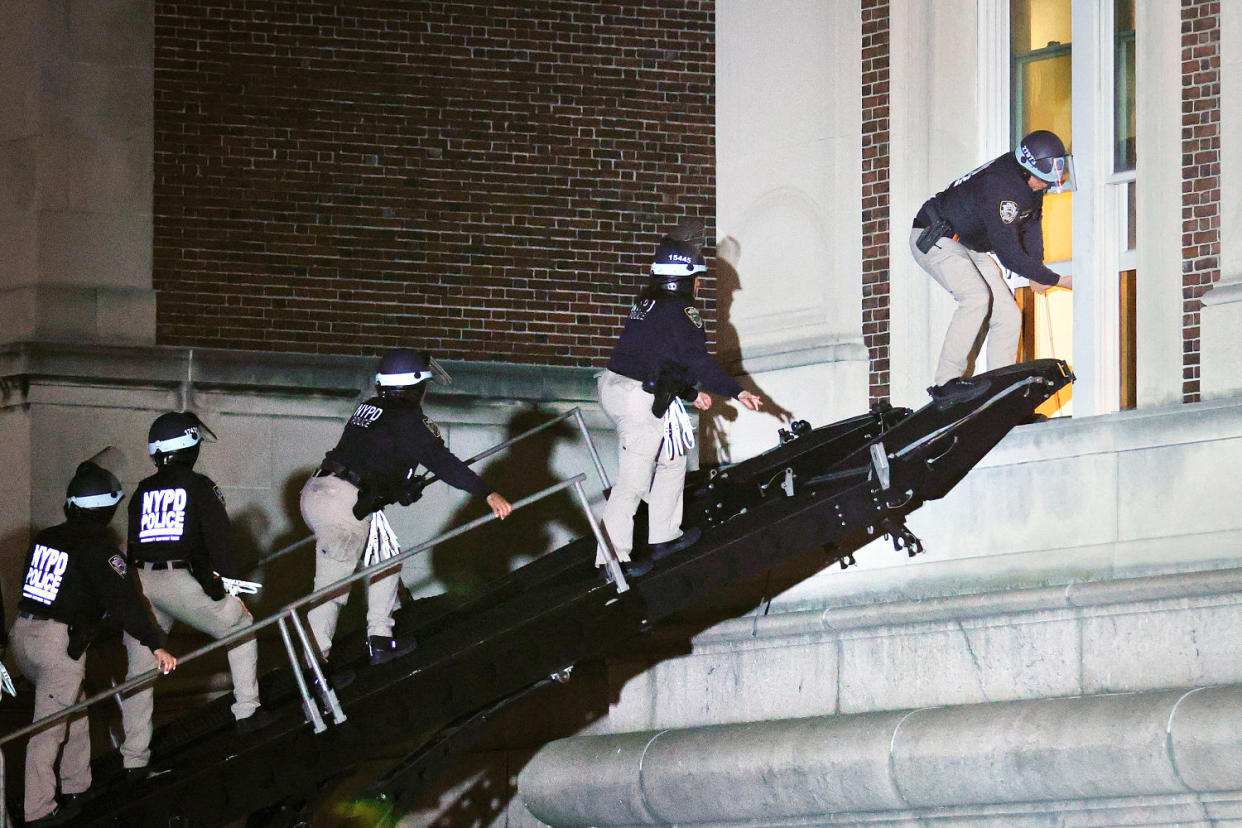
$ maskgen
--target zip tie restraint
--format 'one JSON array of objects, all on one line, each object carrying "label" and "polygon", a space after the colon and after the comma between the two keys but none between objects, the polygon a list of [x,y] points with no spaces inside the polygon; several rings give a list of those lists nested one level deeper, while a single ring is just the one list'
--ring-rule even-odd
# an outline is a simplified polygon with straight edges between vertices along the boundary
[{"label": "zip tie restraint", "polygon": [[371,566],[400,554],[401,550],[398,539],[390,524],[382,511],[377,511],[371,515],[371,522],[368,540],[364,557],[364,566]]},{"label": "zip tie restraint", "polygon": [[667,457],[670,461],[679,455],[685,455],[688,449],[694,448],[695,444],[694,428],[681,399],[676,397],[672,401],[664,417],[664,446]]}]

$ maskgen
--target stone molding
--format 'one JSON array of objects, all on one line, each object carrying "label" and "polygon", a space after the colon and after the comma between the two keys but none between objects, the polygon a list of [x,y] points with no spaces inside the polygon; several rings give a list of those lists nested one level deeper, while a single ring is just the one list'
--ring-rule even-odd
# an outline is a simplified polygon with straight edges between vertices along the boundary
[{"label": "stone molding", "polygon": [[[1077,812],[1076,825],[1117,825],[1121,809],[1147,823],[1159,814],[1206,824],[1210,818],[1242,816],[1237,768],[1242,765],[1242,732],[1231,726],[1242,712],[1242,684],[943,707],[572,738],[551,743],[536,755],[518,777],[519,793],[532,814],[549,825],[597,825],[708,824],[716,825],[865,824],[918,820],[960,824],[1047,825],[1047,814]],[[596,768],[587,780],[582,767]]]}]

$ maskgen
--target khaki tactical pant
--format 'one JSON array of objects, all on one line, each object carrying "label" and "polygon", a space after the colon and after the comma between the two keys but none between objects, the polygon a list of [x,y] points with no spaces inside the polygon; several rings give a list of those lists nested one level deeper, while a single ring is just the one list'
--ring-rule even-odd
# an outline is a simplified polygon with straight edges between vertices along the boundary
[{"label": "khaki tactical pant", "polygon": [[[73,660],[67,655],[68,625],[54,620],[37,620],[19,616],[14,623],[10,638],[14,645],[15,660],[22,671],[35,685],[33,721],[59,712],[82,700],[85,669],[85,656]],[[46,816],[56,807],[57,775],[53,765],[61,752],[59,775],[61,793],[76,794],[86,791],[91,785],[89,726],[87,715],[84,711],[71,719],[48,727],[30,737],[26,750],[24,809],[26,822]]]},{"label": "khaki tactical pant", "polygon": [[[683,511],[683,493],[687,460],[685,454],[675,454],[671,460],[662,449],[664,434],[663,420],[651,414],[653,395],[642,390],[640,382],[606,370],[598,380],[599,399],[605,413],[617,428],[619,465],[617,477],[603,512],[602,524],[620,560],[628,561],[633,545],[634,517],[640,501],[647,500],[649,521],[648,542],[652,544],[668,541],[680,536]],[[597,555],[597,566],[603,563],[602,550]]]},{"label": "khaki tactical pant", "polygon": [[[238,597],[229,594],[217,601],[210,598],[188,569],[154,570],[135,567],[157,623],[167,633],[176,620],[218,639],[251,626],[253,617]],[[124,697],[120,703],[125,737],[121,751],[125,768],[144,767],[149,763],[152,731],[153,691],[149,685]],[[257,674],[257,642],[252,638],[236,645],[227,652],[236,700],[230,708],[238,721],[253,715],[259,705]],[[154,655],[148,647],[127,633],[123,637],[128,655],[128,680],[158,667]]]},{"label": "khaki tactical pant", "polygon": [[[316,536],[316,563],[313,589],[317,591],[354,573],[365,550],[370,528],[371,516],[359,521],[352,512],[358,493],[357,486],[334,476],[312,477],[302,489],[300,504],[302,516]],[[367,635],[390,637],[394,626],[392,615],[397,603],[399,572],[370,580],[367,586]],[[324,657],[328,656],[340,610],[348,600],[349,590],[320,603],[307,613],[307,620],[317,645]]]},{"label": "khaki tactical pant", "polygon": [[945,289],[951,293],[957,305],[946,335],[934,376],[936,386],[964,375],[971,352],[985,321],[988,325],[987,348],[987,365],[990,370],[1015,363],[1021,334],[1021,313],[995,260],[989,254],[972,251],[951,238],[942,238],[926,255],[917,249],[916,242],[921,230],[916,228],[910,235],[910,247],[915,261]]}]

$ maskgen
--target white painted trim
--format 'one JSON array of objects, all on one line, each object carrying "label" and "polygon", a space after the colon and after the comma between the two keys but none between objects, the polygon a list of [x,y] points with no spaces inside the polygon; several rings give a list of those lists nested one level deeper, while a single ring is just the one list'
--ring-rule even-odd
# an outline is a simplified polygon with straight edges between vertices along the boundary
[{"label": "white painted trim", "polygon": [[1116,231],[1115,204],[1107,179],[1112,173],[1113,67],[1112,5],[1090,0],[1074,0],[1072,5],[1073,145],[1080,187],[1073,197],[1073,230],[1074,250],[1072,270],[1076,275],[1074,290],[1074,368],[1078,379],[1074,387],[1074,411],[1076,416],[1106,413],[1119,409],[1119,308],[1118,255],[1120,244]]}]

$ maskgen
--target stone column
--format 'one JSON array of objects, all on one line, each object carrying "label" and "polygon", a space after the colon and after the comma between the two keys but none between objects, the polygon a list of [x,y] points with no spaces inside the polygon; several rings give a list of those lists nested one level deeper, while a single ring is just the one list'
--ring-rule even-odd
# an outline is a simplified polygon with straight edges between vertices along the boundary
[{"label": "stone column", "polygon": [[1201,394],[1205,398],[1242,392],[1242,316],[1242,202],[1232,195],[1242,183],[1242,159],[1238,158],[1237,148],[1242,147],[1242,7],[1226,2],[1220,7],[1221,101],[1221,239],[1220,280],[1202,296],[1201,327]]},{"label": "stone column", "polygon": [[153,0],[0,0],[0,181],[0,343],[39,340],[154,342],[155,298],[152,283],[153,58]]}]

